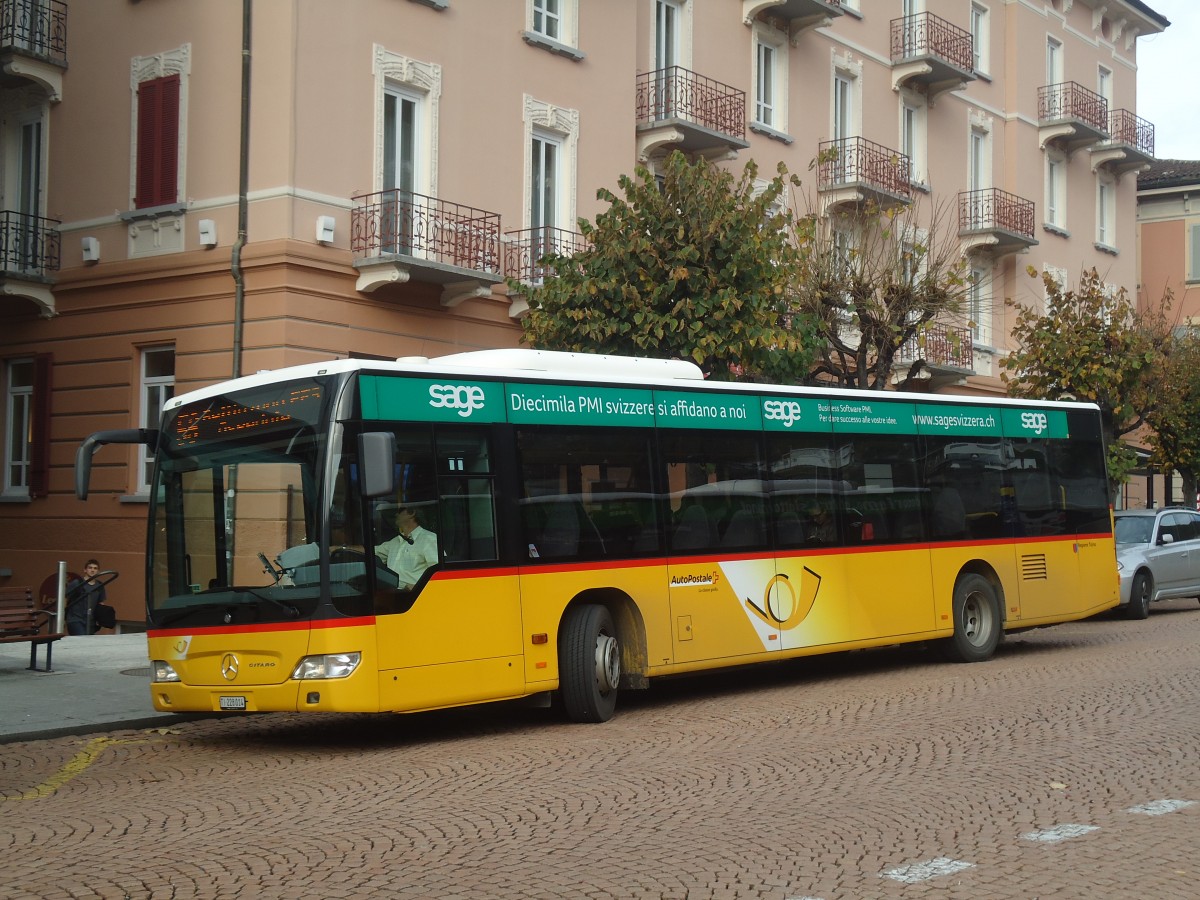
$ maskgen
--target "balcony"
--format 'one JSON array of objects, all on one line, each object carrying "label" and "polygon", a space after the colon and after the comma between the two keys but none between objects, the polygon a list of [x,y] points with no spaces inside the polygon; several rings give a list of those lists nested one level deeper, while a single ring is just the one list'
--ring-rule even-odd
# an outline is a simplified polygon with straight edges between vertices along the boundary
[{"label": "balcony", "polygon": [[970,327],[930,324],[924,331],[909,338],[900,348],[894,360],[894,367],[898,378],[903,378],[914,363],[920,359],[924,362],[930,377],[927,381],[927,390],[936,390],[946,384],[961,380],[974,372],[973,335]]},{"label": "balcony", "polygon": [[790,38],[794,40],[804,31],[818,27],[829,26],[834,18],[842,16],[841,0],[742,0],[744,21],[748,26],[762,13],[787,23]]},{"label": "balcony", "polygon": [[1041,147],[1056,146],[1070,154],[1079,148],[1105,141],[1109,138],[1109,108],[1105,98],[1074,81],[1039,87],[1039,134]]},{"label": "balcony", "polygon": [[892,20],[890,45],[893,70],[893,89],[898,90],[903,87],[918,88],[925,92],[931,106],[937,96],[945,91],[961,89],[969,82],[975,79],[973,38],[971,33],[930,13],[920,13]]},{"label": "balcony", "polygon": [[1111,112],[1109,122],[1110,140],[1095,147],[1091,152],[1093,171],[1103,167],[1118,176],[1130,171],[1139,171],[1147,167],[1154,159],[1155,137],[1155,126],[1126,109],[1117,109]]},{"label": "balcony", "polygon": [[[581,233],[553,227],[544,226],[537,228],[507,231],[504,237],[504,273],[507,278],[519,282],[526,287],[540,287],[548,275],[553,276],[541,262],[546,255],[573,256],[590,246]],[[513,298],[509,315],[516,319],[525,314],[529,307],[523,295],[515,295],[510,291]]]},{"label": "balcony", "polygon": [[60,265],[60,233],[57,228],[59,221],[11,211],[0,211],[0,293],[7,296],[23,298],[34,302],[43,318],[55,315],[55,304],[51,288],[53,280],[49,273],[56,272]]},{"label": "balcony", "polygon": [[858,206],[869,202],[884,208],[910,204],[912,195],[910,158],[900,152],[857,137],[821,142],[818,151],[818,190],[821,194],[827,210],[840,205]]},{"label": "balcony", "polygon": [[18,87],[32,82],[40,86],[54,103],[62,99],[62,73],[67,67],[66,43],[67,39],[67,6],[64,0],[0,0],[0,82],[0,87]]},{"label": "balcony", "polygon": [[963,253],[985,252],[997,257],[1019,252],[1036,245],[1034,220],[1035,212],[1034,202],[995,188],[963,192],[959,193],[959,234],[964,240]]},{"label": "balcony", "polygon": [[713,158],[731,158],[736,152],[749,146],[745,138],[746,124],[746,96],[744,92],[679,67],[671,67],[637,75],[636,88],[637,155],[644,162],[661,149],[669,148]]},{"label": "balcony", "polygon": [[442,287],[441,305],[453,308],[468,298],[491,296],[491,287],[504,281],[500,271],[500,215],[407,191],[393,189],[352,198],[357,203],[352,213],[351,247],[359,274],[356,290],[370,293],[385,285],[410,282],[438,284]]}]

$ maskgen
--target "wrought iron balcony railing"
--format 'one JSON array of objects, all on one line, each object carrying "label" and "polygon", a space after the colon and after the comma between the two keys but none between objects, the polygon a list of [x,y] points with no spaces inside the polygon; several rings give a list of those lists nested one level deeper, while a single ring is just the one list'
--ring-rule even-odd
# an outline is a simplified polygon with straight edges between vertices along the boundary
[{"label": "wrought iron balcony railing", "polygon": [[818,171],[819,189],[824,190],[844,185],[863,184],[901,197],[911,197],[911,160],[905,154],[859,137],[820,142],[818,150]]},{"label": "wrought iron balcony railing", "polygon": [[504,272],[507,277],[528,285],[540,285],[549,273],[541,261],[546,255],[572,256],[589,246],[581,233],[563,229],[543,226],[536,228],[509,231],[505,233]]},{"label": "wrought iron balcony railing", "polygon": [[5,210],[0,212],[0,268],[6,276],[45,278],[48,272],[57,271],[60,266],[60,233],[56,227],[62,223],[56,220]]},{"label": "wrought iron balcony railing", "polygon": [[959,232],[973,232],[1003,230],[1027,237],[1032,241],[1034,237],[1034,202],[996,188],[991,188],[959,193]]},{"label": "wrought iron balcony railing", "polygon": [[966,72],[973,72],[974,64],[973,38],[970,32],[932,14],[925,12],[891,20],[891,59],[894,64],[920,57],[934,56]]},{"label": "wrought iron balcony railing", "polygon": [[1137,116],[1128,109],[1116,109],[1111,111],[1109,131],[1113,142],[1127,144],[1149,157],[1153,157],[1155,145],[1155,125]]},{"label": "wrought iron balcony railing", "polygon": [[14,52],[38,58],[63,67],[67,66],[67,6],[64,0],[0,0],[0,51]]},{"label": "wrought iron balcony railing", "polygon": [[1075,82],[1066,82],[1039,87],[1039,120],[1043,123],[1066,119],[1077,119],[1087,124],[1100,133],[1107,133],[1109,122],[1108,101],[1102,96]]},{"label": "wrought iron balcony railing", "polygon": [[931,367],[946,367],[968,370],[973,370],[973,339],[972,330],[965,326],[950,326],[934,324],[927,327],[924,333],[912,336],[902,346],[896,357],[897,362],[909,363],[922,358]]},{"label": "wrought iron balcony railing", "polygon": [[363,259],[390,255],[411,256],[464,269],[499,274],[500,258],[500,215],[463,205],[397,189],[351,198],[357,203],[352,213],[351,247],[356,258]]},{"label": "wrought iron balcony railing", "polygon": [[659,122],[672,119],[681,119],[722,134],[744,140],[746,128],[746,97],[745,92],[680,67],[674,66],[638,75],[636,83],[636,120],[639,125]]}]

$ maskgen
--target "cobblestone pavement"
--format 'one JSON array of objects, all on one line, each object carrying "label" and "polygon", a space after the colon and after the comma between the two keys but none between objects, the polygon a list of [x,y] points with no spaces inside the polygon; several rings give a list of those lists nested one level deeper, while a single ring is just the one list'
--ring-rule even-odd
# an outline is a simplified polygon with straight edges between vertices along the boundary
[{"label": "cobblestone pavement", "polygon": [[1200,739],[1200,605],[1191,600],[1156,605],[1143,623],[1109,617],[1017,635],[988,664],[952,665],[914,648],[821,657],[749,671],[673,681],[623,698],[616,719],[602,726],[566,724],[551,711],[492,707],[416,716],[264,716],[197,721],[149,730],[0,745],[0,896],[15,898],[369,897],[804,898],[1200,898]]}]

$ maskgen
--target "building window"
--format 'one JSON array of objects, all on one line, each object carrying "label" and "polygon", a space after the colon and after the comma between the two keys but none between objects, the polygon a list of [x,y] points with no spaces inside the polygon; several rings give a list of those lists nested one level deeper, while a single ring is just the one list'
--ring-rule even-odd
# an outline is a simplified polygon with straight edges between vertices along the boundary
[{"label": "building window", "polygon": [[376,190],[409,191],[436,197],[438,188],[437,169],[438,125],[442,78],[440,65],[423,62],[390,52],[379,45],[374,45],[374,60],[377,126],[376,133]]},{"label": "building window", "polygon": [[138,101],[136,165],[137,169],[135,207],[141,209],[175,203],[178,197],[178,187],[180,78],[178,73],[138,84]]},{"label": "building window", "polygon": [[4,371],[5,399],[4,470],[3,495],[9,497],[43,497],[48,491],[49,410],[50,390],[50,355],[43,354],[35,357],[8,361]]},{"label": "building window", "polygon": [[[164,406],[174,395],[175,373],[175,350],[173,346],[148,348],[141,353],[140,393],[140,427],[150,429],[158,428]],[[149,447],[140,446],[138,493],[146,493],[149,489],[154,463],[154,456]]]},{"label": "building window", "polygon": [[756,121],[769,127],[775,127],[775,102],[774,77],[776,49],[771,45],[759,40],[756,44],[755,114]]},{"label": "building window", "polygon": [[578,51],[578,0],[526,0],[526,27],[525,40],[529,43],[576,60],[581,60],[585,56]]},{"label": "building window", "polygon": [[1062,232],[1066,227],[1066,159],[1057,153],[1048,153],[1046,159],[1045,224]]},{"label": "building window", "polygon": [[1099,66],[1097,80],[1097,93],[1107,101],[1111,111],[1113,100],[1112,90],[1113,86],[1113,74],[1111,70],[1103,66]]},{"label": "building window", "polygon": [[524,99],[524,124],[527,165],[524,180],[526,187],[526,227],[549,242],[555,240],[554,229],[573,230],[575,221],[576,157],[579,133],[579,114],[577,110],[556,107],[525,94]]},{"label": "building window", "polygon": [[654,0],[654,24],[651,30],[651,56],[655,70],[679,66],[686,69],[691,68],[691,57],[692,9],[694,0]]},{"label": "building window", "polygon": [[534,32],[557,41],[561,40],[561,12],[559,0],[531,0],[532,21],[530,30]]},{"label": "building window", "polygon": [[989,147],[989,133],[981,129],[972,127],[969,136],[968,189],[972,191],[983,190],[991,187],[991,167]]},{"label": "building window", "polygon": [[1115,223],[1115,184],[1108,176],[1100,175],[1097,181],[1096,242],[1102,249],[1114,250],[1116,246]]},{"label": "building window", "polygon": [[991,274],[990,269],[976,266],[972,267],[968,292],[968,312],[974,345],[992,346],[991,325]]},{"label": "building window", "polygon": [[989,69],[990,20],[988,8],[978,3],[972,3],[970,14],[970,31],[972,36],[973,52],[973,68],[978,73],[986,73]]},{"label": "building window", "polygon": [[927,185],[928,180],[926,152],[927,140],[926,132],[927,124],[927,109],[921,97],[902,91],[900,133],[900,151],[910,159],[910,179],[914,184]]},{"label": "building window", "polygon": [[1063,44],[1053,37],[1047,39],[1046,52],[1046,81],[1047,85],[1058,84],[1063,81]]},{"label": "building window", "polygon": [[754,37],[753,83],[754,87],[754,123],[776,132],[785,133],[788,127],[787,104],[788,68],[787,35],[763,23],[756,23]]},{"label": "building window", "polygon": [[1200,224],[1194,223],[1188,226],[1189,244],[1190,255],[1188,269],[1188,282],[1200,282]]}]

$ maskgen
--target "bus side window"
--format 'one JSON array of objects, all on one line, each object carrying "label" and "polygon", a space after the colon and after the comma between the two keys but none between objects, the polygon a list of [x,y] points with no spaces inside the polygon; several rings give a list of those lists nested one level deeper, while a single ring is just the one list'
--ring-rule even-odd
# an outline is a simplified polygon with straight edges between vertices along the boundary
[{"label": "bus side window", "polygon": [[480,428],[443,426],[437,431],[437,480],[439,547],[442,559],[447,562],[497,559],[497,544],[494,482],[488,433]]},{"label": "bus side window", "polygon": [[683,552],[719,549],[724,550],[760,549],[767,544],[765,468],[762,461],[762,446],[757,436],[725,432],[715,441],[711,433],[688,431],[664,431],[658,436],[664,460],[668,465],[669,502],[672,514],[671,549]]}]

